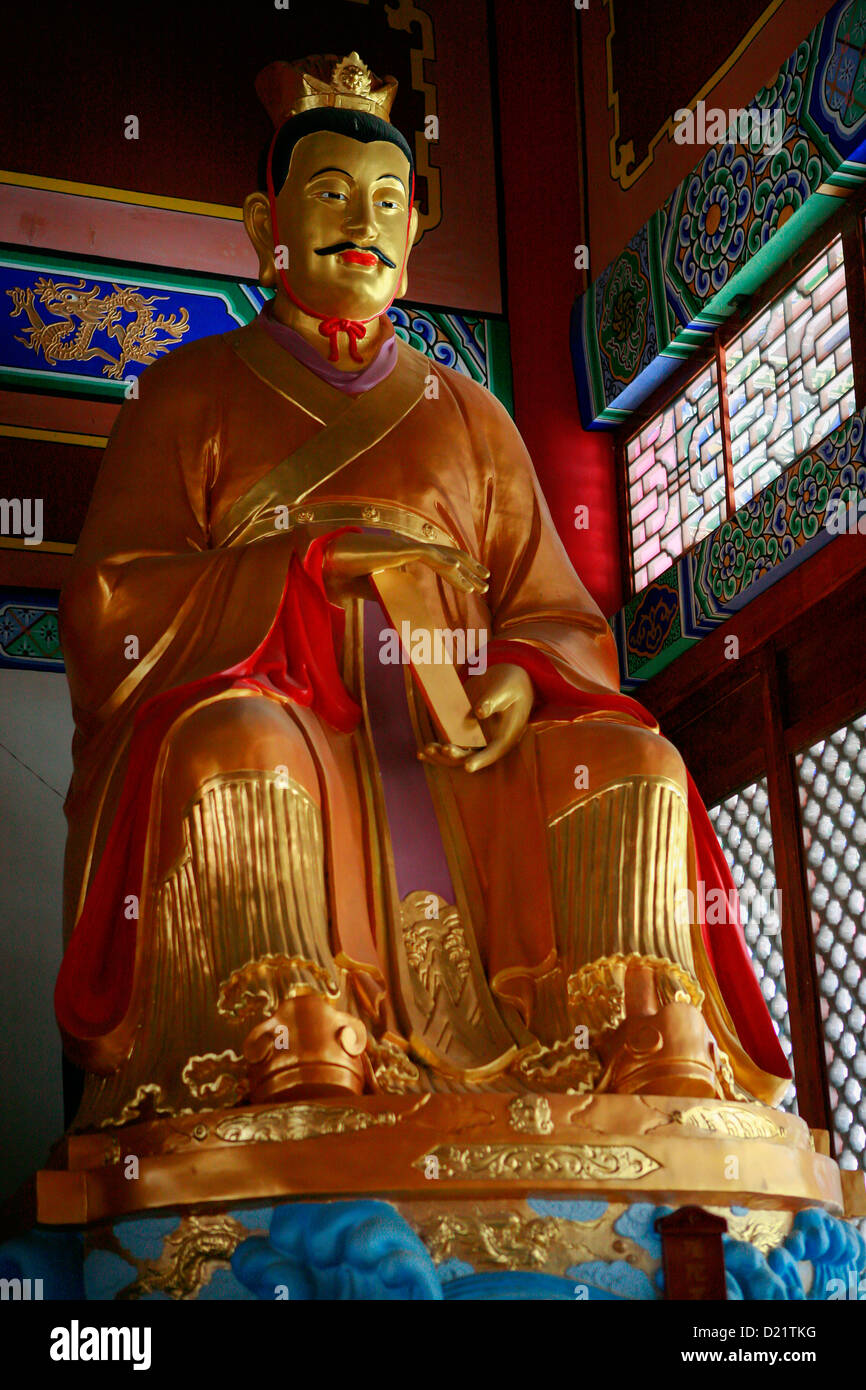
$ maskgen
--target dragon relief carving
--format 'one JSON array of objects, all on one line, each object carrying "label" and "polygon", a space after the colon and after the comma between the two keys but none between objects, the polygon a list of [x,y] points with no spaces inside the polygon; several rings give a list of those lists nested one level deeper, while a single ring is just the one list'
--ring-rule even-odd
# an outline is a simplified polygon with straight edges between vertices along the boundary
[{"label": "dragon relief carving", "polygon": [[628,1208],[615,1204],[607,1205],[601,1215],[585,1221],[565,1217],[537,1216],[526,1210],[494,1210],[487,1206],[461,1205],[459,1211],[438,1212],[417,1224],[418,1233],[436,1264],[452,1259],[468,1260],[477,1271],[501,1268],[542,1270],[562,1277],[578,1261],[624,1262],[652,1277],[660,1262],[634,1240],[620,1234],[616,1224]]},{"label": "dragon relief carving", "polygon": [[231,1143],[299,1141],[307,1138],[348,1133],[378,1126],[394,1126],[416,1114],[426,1103],[430,1096],[424,1095],[411,1107],[399,1112],[391,1111],[372,1112],[350,1105],[331,1106],[297,1101],[264,1111],[242,1112],[227,1117],[215,1125],[213,1132],[218,1139]]},{"label": "dragon relief carving", "polygon": [[[33,288],[13,288],[6,291],[13,301],[12,319],[25,314],[31,326],[15,339],[37,353],[42,352],[47,362],[104,360],[103,375],[116,380],[121,379],[130,363],[147,364],[176,344],[189,330],[189,311],[183,306],[177,315],[154,315],[151,306],[166,296],[145,297],[139,287],[112,284],[112,293],[102,297],[99,284],[87,289],[85,280],[58,283],[40,276]],[[114,355],[91,341],[96,333],[106,333],[120,352]],[[44,321],[37,307],[37,301],[56,319]],[[123,322],[123,314],[133,314],[132,321]]]},{"label": "dragon relief carving", "polygon": [[113,1228],[94,1228],[85,1235],[85,1254],[101,1249],[130,1265],[131,1282],[116,1293],[115,1298],[120,1301],[134,1301],[157,1292],[176,1300],[196,1299],[218,1269],[228,1269],[234,1249],[252,1233],[248,1227],[225,1212],[184,1214],[176,1228],[165,1236],[159,1256],[154,1259],[141,1258],[123,1246]]}]

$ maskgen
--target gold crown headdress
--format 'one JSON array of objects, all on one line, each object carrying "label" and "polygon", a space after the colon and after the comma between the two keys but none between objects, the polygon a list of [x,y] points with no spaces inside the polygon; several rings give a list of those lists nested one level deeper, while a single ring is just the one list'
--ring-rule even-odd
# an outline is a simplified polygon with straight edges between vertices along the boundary
[{"label": "gold crown headdress", "polygon": [[387,121],[397,90],[397,80],[389,76],[380,81],[355,52],[340,60],[336,55],[315,55],[292,62],[278,61],[271,63],[258,74],[255,85],[258,96],[277,129],[292,116],[307,110],[326,107],[359,111],[376,115]]}]

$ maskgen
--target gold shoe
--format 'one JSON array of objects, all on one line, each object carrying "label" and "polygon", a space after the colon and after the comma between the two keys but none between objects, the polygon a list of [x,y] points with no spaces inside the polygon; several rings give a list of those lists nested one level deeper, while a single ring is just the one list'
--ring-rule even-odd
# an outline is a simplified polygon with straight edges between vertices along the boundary
[{"label": "gold shoe", "polygon": [[278,1100],[307,1098],[349,1093],[360,1094],[364,1091],[364,1070],[362,1056],[367,1044],[367,1032],[362,1022],[336,1009],[328,1000],[317,994],[302,994],[281,1003],[275,1012],[252,1029],[245,1040],[242,1052],[248,1065],[249,1101],[253,1104]]},{"label": "gold shoe", "polygon": [[583,967],[568,980],[569,1008],[573,1023],[585,1023],[593,1049],[604,1071],[593,1089],[610,1092],[723,1098],[730,1095],[728,1059],[714,1040],[701,1011],[704,996],[696,981],[681,967],[670,960],[633,954],[602,958]]},{"label": "gold shoe", "polygon": [[653,1014],[628,1017],[620,1027],[597,1038],[595,1044],[605,1068],[596,1090],[616,1093],[670,1095],[716,1098],[724,1098],[727,1093],[722,1083],[720,1051],[700,1011],[691,1004],[673,1003],[664,1006]]}]

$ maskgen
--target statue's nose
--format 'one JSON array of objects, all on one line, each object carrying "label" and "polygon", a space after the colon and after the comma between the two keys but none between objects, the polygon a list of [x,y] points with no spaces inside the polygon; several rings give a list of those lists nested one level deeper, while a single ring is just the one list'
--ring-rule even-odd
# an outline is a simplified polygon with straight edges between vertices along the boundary
[{"label": "statue's nose", "polygon": [[372,242],[376,237],[376,227],[372,204],[370,200],[358,198],[349,203],[347,210],[346,221],[347,234],[348,232],[357,243]]}]

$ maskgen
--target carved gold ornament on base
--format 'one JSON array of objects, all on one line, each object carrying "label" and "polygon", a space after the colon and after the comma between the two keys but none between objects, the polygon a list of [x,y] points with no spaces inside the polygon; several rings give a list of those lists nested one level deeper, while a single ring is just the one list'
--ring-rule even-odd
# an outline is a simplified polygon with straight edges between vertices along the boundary
[{"label": "carved gold ornament on base", "polygon": [[[115,1131],[69,1136],[55,1155],[55,1167],[38,1174],[38,1220],[47,1224],[88,1222],[172,1205],[213,1204],[286,1197],[380,1196],[409,1202],[508,1195],[508,1199],[545,1191],[562,1196],[603,1196],[610,1202],[648,1201],[670,1205],[737,1206],[763,1212],[790,1212],[816,1205],[840,1215],[846,1206],[839,1170],[800,1118],[756,1104],[706,1099],[692,1103],[670,1096],[480,1094],[366,1095],[204,1112],[129,1125]],[[138,1157],[139,1181],[127,1181],[123,1163],[131,1155]]]}]

